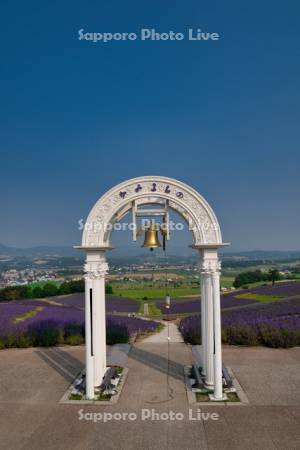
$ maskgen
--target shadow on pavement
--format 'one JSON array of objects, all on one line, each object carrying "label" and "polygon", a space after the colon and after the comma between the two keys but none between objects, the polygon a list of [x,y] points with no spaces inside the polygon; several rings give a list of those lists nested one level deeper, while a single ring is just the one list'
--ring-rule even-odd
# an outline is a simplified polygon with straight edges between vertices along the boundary
[{"label": "shadow on pavement", "polygon": [[52,348],[46,348],[44,349],[40,348],[35,350],[35,354],[39,357],[57,372],[69,382],[72,382],[76,376],[84,367],[83,363],[79,360],[70,355],[66,352],[58,348],[54,347]]},{"label": "shadow on pavement", "polygon": [[136,347],[132,347],[132,348],[129,354],[129,357],[134,359],[154,369],[163,373],[168,373],[172,377],[179,380],[184,380],[184,365],[178,363],[170,360],[168,365],[168,359],[159,355],[146,351]]},{"label": "shadow on pavement", "polygon": [[[72,382],[77,375],[84,367],[83,363],[66,352],[57,347],[53,347],[51,348],[39,348],[35,350],[35,354],[69,382]],[[168,374],[174,378],[182,381],[184,377],[184,365],[177,363],[164,357],[132,346],[129,356],[137,361],[162,373]]]}]

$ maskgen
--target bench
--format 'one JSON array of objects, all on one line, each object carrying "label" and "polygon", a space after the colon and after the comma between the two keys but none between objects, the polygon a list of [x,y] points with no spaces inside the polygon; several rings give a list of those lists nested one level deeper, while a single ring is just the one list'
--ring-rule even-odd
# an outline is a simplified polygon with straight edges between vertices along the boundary
[{"label": "bench", "polygon": [[192,387],[194,388],[203,389],[205,387],[199,371],[196,365],[193,365],[192,368],[192,372],[196,380],[196,381]]},{"label": "bench", "polygon": [[223,376],[225,380],[226,383],[226,387],[231,388],[233,387],[233,380],[228,371],[226,367],[224,366],[223,365],[222,370]]}]

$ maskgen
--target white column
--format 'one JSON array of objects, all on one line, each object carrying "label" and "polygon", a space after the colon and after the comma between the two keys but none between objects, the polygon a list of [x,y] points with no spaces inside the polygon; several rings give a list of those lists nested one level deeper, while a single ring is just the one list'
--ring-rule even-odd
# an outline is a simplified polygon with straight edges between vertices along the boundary
[{"label": "white column", "polygon": [[94,361],[92,339],[92,316],[91,312],[92,284],[92,280],[87,276],[85,276],[85,346],[86,354],[85,352],[86,360],[86,395],[87,399],[94,399]]},{"label": "white column", "polygon": [[106,328],[105,295],[105,275],[103,274],[102,276],[93,281],[94,289],[94,300],[95,322],[94,340],[95,356],[94,364],[95,374],[95,387],[100,385],[106,369]]},{"label": "white column", "polygon": [[201,248],[200,258],[200,268],[203,281],[205,297],[205,313],[204,318],[205,336],[206,370],[206,386],[214,389],[214,393],[210,395],[212,400],[224,400],[222,380],[222,359],[221,336],[221,322],[220,299],[220,263],[218,259],[217,248]]},{"label": "white column", "polygon": [[206,340],[205,319],[205,288],[204,277],[202,273],[200,274],[201,284],[201,345],[202,353],[201,351],[202,367],[202,373],[205,377],[206,375],[206,370],[207,372],[206,365],[206,344],[205,340]]},{"label": "white column", "polygon": [[[88,331],[89,340],[92,353],[92,366],[90,361],[86,355],[87,387],[87,396],[94,395],[94,387],[100,385],[106,369],[106,330],[105,307],[105,276],[108,270],[108,266],[106,260],[104,251],[96,250],[87,252],[85,269],[86,273],[86,278],[90,280],[89,283],[90,289],[88,306],[86,303],[86,331]],[[89,322],[92,322],[92,326],[88,329]],[[86,351],[87,356],[89,349],[87,345]],[[89,386],[92,382],[92,388]]]},{"label": "white column", "polygon": [[203,273],[204,278],[205,298],[205,333],[206,331],[205,344],[206,370],[205,384],[207,388],[212,389],[214,384],[214,360],[213,356],[214,348],[214,336],[213,325],[214,327],[213,318],[213,305],[212,286],[211,277],[210,273]]},{"label": "white column", "polygon": [[214,320],[214,378],[215,382],[213,400],[222,400],[223,398],[222,366],[222,358],[221,335],[221,323],[220,300],[220,275],[218,271],[212,273],[213,294]]},{"label": "white column", "polygon": [[102,311],[101,308],[101,303],[105,302],[105,295],[103,295],[102,289],[103,279],[98,278],[98,279],[93,280],[93,296],[94,330],[93,338],[94,352],[94,386],[99,386],[104,375],[103,370],[103,352],[101,347],[102,341],[102,334],[101,323],[100,323]]}]

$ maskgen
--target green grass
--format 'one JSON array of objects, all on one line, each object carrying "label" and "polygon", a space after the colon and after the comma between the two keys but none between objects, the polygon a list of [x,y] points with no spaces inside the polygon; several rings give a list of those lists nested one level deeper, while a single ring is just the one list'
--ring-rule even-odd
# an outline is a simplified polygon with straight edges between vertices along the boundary
[{"label": "green grass", "polygon": [[73,392],[70,396],[69,400],[82,400],[83,396],[82,394],[73,394]]},{"label": "green grass", "polygon": [[196,392],[196,398],[197,402],[208,402],[210,401],[208,393],[204,393]]},{"label": "green grass", "polygon": [[162,316],[162,312],[161,311],[153,301],[152,302],[147,300],[138,300],[140,306],[139,307],[139,314],[140,312],[143,316],[144,314],[144,304],[147,303],[148,305],[149,316]]},{"label": "green grass", "polygon": [[102,392],[101,392],[97,395],[96,400],[101,401],[109,401],[111,399],[112,395],[110,394],[105,394]]},{"label": "green grass", "polygon": [[231,280],[230,278],[221,278],[221,286],[224,287],[228,288],[232,287],[234,279]]},{"label": "green grass", "polygon": [[247,299],[251,299],[259,301],[265,303],[276,301],[280,300],[284,298],[283,296],[263,295],[261,295],[253,293],[243,293],[235,296],[236,298]]},{"label": "green grass", "polygon": [[156,303],[148,303],[149,315],[152,316],[161,316],[162,314],[161,310],[154,304]]},{"label": "green grass", "polygon": [[[144,299],[144,296],[151,300],[152,299],[164,298],[166,294],[166,288],[146,288],[144,289],[115,289],[114,292],[115,295],[119,295],[122,294],[122,296],[135,299]],[[168,293],[174,298],[179,297],[183,297],[191,295],[200,295],[200,290],[198,286],[194,287],[186,288],[169,288]]]},{"label": "green grass", "polygon": [[[209,402],[211,401],[209,397],[208,393],[206,393],[196,392],[196,396],[197,402]],[[232,392],[228,392],[230,393],[226,393],[227,397],[227,400],[224,401],[230,403],[233,402],[240,402],[240,400],[237,394],[238,393]],[[213,401],[212,404],[214,403]]]},{"label": "green grass", "polygon": [[236,392],[228,392],[227,394],[226,392],[227,398],[228,399],[224,401],[228,402],[240,402],[240,400]]},{"label": "green grass", "polygon": [[33,309],[20,316],[15,317],[13,320],[14,323],[22,322],[30,318],[34,317],[45,308],[43,307],[37,307]]}]

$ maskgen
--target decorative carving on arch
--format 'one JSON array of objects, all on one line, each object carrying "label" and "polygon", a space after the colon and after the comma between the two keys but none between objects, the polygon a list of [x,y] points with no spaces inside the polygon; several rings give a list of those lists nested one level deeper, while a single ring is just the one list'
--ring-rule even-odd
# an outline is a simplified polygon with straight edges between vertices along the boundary
[{"label": "decorative carving on arch", "polygon": [[199,193],[187,185],[174,179],[158,176],[145,176],[126,181],[112,188],[98,200],[92,209],[87,219],[83,234],[82,243],[82,247],[96,248],[99,247],[109,247],[110,243],[110,231],[107,231],[107,225],[119,221],[130,209],[134,200],[140,205],[152,203],[161,203],[168,199],[170,208],[178,212],[189,224],[193,235],[194,245],[218,245],[222,244],[222,238],[220,228],[216,217],[211,207]]}]

